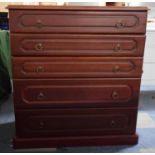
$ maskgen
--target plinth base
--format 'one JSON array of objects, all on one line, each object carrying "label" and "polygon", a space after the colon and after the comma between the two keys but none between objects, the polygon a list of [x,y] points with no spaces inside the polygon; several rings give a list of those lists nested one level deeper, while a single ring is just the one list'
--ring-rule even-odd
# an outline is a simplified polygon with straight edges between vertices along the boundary
[{"label": "plinth base", "polygon": [[81,146],[93,146],[112,145],[130,145],[137,144],[138,142],[138,135],[136,134],[132,134],[134,135],[122,135],[104,136],[95,136],[83,137],[85,136],[79,137],[60,137],[42,138],[21,138],[15,137],[13,140],[13,145],[14,149],[31,148],[45,148],[62,147]]}]

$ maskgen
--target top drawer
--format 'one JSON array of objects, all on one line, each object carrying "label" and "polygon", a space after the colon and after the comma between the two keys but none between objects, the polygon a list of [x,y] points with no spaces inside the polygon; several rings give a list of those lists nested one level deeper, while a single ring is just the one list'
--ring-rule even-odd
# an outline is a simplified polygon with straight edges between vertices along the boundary
[{"label": "top drawer", "polygon": [[11,32],[25,32],[44,33],[48,32],[57,33],[117,33],[145,33],[147,12],[145,11],[138,12],[134,11],[129,11],[131,12],[125,11],[96,11],[86,10],[84,11],[74,10],[24,10],[20,9],[22,10],[10,10],[10,28]]}]

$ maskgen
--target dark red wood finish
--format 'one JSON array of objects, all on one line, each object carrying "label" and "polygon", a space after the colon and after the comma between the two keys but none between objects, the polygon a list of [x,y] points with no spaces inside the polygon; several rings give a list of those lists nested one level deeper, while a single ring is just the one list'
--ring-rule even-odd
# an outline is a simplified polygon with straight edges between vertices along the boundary
[{"label": "dark red wood finish", "polygon": [[136,134],[131,134],[127,135],[114,135],[96,136],[91,136],[67,137],[58,137],[54,138],[48,137],[38,137],[24,138],[16,137],[13,139],[14,149],[29,148],[45,148],[62,147],[66,147],[73,146],[71,147],[80,146],[94,146],[113,145],[133,145],[138,143],[138,135]]},{"label": "dark red wood finish", "polygon": [[139,93],[140,79],[114,79],[116,80],[110,79],[90,79],[60,79],[40,80],[42,79],[36,80],[14,80],[14,103],[16,108],[28,108],[32,107],[36,108],[59,107],[67,108],[70,107],[113,107],[130,106],[135,107],[137,106]]},{"label": "dark red wood finish", "polygon": [[119,11],[126,11],[133,12],[131,11],[140,12],[144,12],[148,10],[148,8],[146,7],[141,7],[137,6],[133,7],[128,6],[130,7],[125,6],[127,7],[123,7],[109,6],[111,7],[103,6],[66,6],[60,5],[56,6],[46,5],[39,5],[41,6],[33,5],[9,5],[7,8],[10,10],[38,10],[42,11],[49,10],[65,10],[63,11],[70,10],[75,10],[73,11],[77,10],[81,11],[85,10],[90,11],[114,11],[112,12]]},{"label": "dark red wood finish", "polygon": [[15,148],[60,147],[75,146],[112,145],[125,144],[135,144],[139,141],[136,132],[136,127],[138,104],[145,42],[145,38],[147,15],[147,8],[143,7],[102,7],[42,6],[9,6],[10,27],[13,81],[13,91],[15,112],[16,124],[16,134],[13,143]]},{"label": "dark red wood finish", "polygon": [[31,58],[23,57],[13,57],[12,61],[13,67],[13,77],[16,78],[41,78],[66,77],[77,78],[84,77],[88,78],[93,77],[141,77],[142,69],[142,58],[122,58],[92,57],[52,57],[48,58],[42,57],[44,58],[29,57]]},{"label": "dark red wood finish", "polygon": [[143,52],[145,43],[145,35],[106,35],[78,34],[45,34],[24,34],[15,33],[11,34],[11,41],[12,55],[17,56],[117,56],[121,57],[126,56],[143,56]]},{"label": "dark red wood finish", "polygon": [[145,33],[146,21],[146,12],[126,11],[116,11],[118,12],[110,11],[89,11],[85,10],[81,11],[77,10],[71,11],[73,10],[67,10],[63,11],[59,10],[54,10],[50,9],[52,10],[46,10],[42,11],[38,10],[10,10],[10,28],[11,32],[15,32],[28,33],[32,32],[35,33],[86,33],[95,33],[93,34],[100,33],[108,33],[113,34],[113,33],[117,34],[122,33],[126,34],[127,33]]},{"label": "dark red wood finish", "polygon": [[60,109],[42,110],[17,110],[16,113],[16,133],[17,137],[21,137],[25,138],[30,137],[48,137],[50,136],[54,138],[55,137],[65,137],[67,140],[67,137],[72,137],[97,136],[114,135],[118,134],[122,135],[127,134],[133,134],[135,133],[135,129],[137,113],[137,109],[133,108],[124,109],[122,108],[118,109],[88,108],[80,108],[75,109],[71,108],[66,109],[62,109],[58,108]]}]

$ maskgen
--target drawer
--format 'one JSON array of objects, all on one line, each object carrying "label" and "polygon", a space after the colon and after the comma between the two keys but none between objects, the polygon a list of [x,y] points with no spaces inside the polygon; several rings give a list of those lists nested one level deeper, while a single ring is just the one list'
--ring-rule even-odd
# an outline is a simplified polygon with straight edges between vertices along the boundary
[{"label": "drawer", "polygon": [[64,34],[15,34],[11,34],[11,43],[12,55],[27,56],[37,56],[41,55],[46,56],[52,55],[50,56],[94,56],[127,56],[143,56],[144,47],[145,43],[145,36],[143,35],[92,35]]},{"label": "drawer", "polygon": [[14,85],[14,103],[16,108],[28,108],[32,107],[36,108],[45,107],[43,108],[50,107],[61,107],[65,108],[70,107],[109,107],[113,106],[117,107],[124,106],[132,106],[136,107],[138,102],[140,79],[127,79],[120,78],[122,79],[112,78],[105,79],[99,78],[86,78],[64,79],[59,79],[30,79],[28,80],[16,79],[13,81]]},{"label": "drawer", "polygon": [[34,137],[39,136],[37,137],[46,136],[58,137],[81,136],[94,136],[99,135],[101,136],[107,134],[105,135],[112,134],[133,134],[135,133],[136,121],[136,115],[137,109],[104,109],[100,108],[96,109],[91,108],[89,109],[84,108],[81,108],[77,109],[61,109],[39,110],[17,110],[16,113],[16,136],[21,137]]},{"label": "drawer", "polygon": [[54,10],[50,9],[52,10],[41,10],[43,11],[37,10],[10,10],[9,13],[10,28],[11,32],[30,32],[43,33],[47,32],[58,33],[145,33],[147,11],[123,11],[125,10],[119,11],[90,11],[84,10],[86,11],[73,10],[75,11],[69,10],[64,11],[62,10]]},{"label": "drawer", "polygon": [[42,78],[63,77],[141,77],[142,69],[142,58],[136,57],[138,58],[124,58],[94,57],[44,57],[40,58],[36,57],[14,57],[12,58],[13,68],[13,78]]}]

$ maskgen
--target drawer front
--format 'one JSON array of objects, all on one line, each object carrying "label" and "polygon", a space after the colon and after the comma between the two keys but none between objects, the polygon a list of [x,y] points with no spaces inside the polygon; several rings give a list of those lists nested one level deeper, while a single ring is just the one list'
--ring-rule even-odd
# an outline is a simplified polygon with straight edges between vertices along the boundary
[{"label": "drawer front", "polygon": [[74,56],[78,55],[85,56],[95,56],[99,55],[106,56],[143,56],[144,47],[145,43],[145,36],[143,35],[91,35],[59,34],[45,34],[47,35],[41,34],[11,34],[11,43],[12,55],[31,56],[36,55],[34,56],[40,55],[47,56],[51,55],[58,56]]},{"label": "drawer front", "polygon": [[83,79],[82,78],[78,79],[56,79],[44,80],[38,79],[22,80],[20,79],[14,80],[14,101],[15,107],[27,108],[32,107],[38,108],[43,107],[65,107],[63,108],[70,107],[94,107],[127,106],[137,106],[139,93],[140,79],[112,79],[87,78]]},{"label": "drawer front", "polygon": [[137,109],[129,109],[131,108],[125,109],[92,109],[94,108],[87,109],[84,108],[80,109],[66,109],[36,110],[32,110],[26,111],[22,110],[20,111],[16,110],[16,130],[17,136],[22,137],[26,137],[45,136],[49,137],[50,136],[56,137],[63,136],[87,136],[111,134],[132,134],[135,132],[136,120],[136,115]]},{"label": "drawer front", "polygon": [[10,10],[10,28],[11,32],[36,32],[43,33],[47,32],[60,33],[145,33],[146,21],[147,12],[136,12],[132,11],[128,12],[124,11],[79,11],[77,10],[71,11],[49,10],[51,11],[25,10]]},{"label": "drawer front", "polygon": [[142,67],[142,58],[117,58],[89,57],[45,57],[41,58],[33,57],[26,58],[28,57],[14,57],[12,58],[13,66],[13,78],[37,78],[68,77],[141,77]]}]

